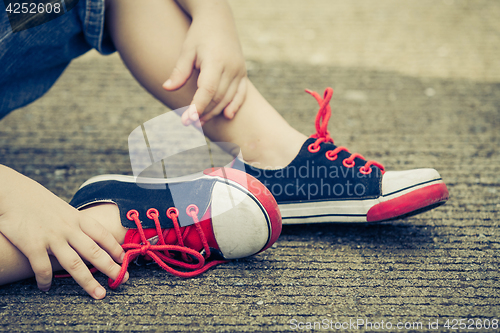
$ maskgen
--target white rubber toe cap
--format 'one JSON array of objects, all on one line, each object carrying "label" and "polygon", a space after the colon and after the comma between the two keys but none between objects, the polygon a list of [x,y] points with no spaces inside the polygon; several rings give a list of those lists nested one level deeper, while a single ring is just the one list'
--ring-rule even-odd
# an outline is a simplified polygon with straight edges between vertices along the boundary
[{"label": "white rubber toe cap", "polygon": [[385,172],[382,178],[382,195],[387,196],[404,190],[410,188],[441,180],[441,176],[435,169],[429,168],[424,168],[420,169],[416,169],[401,171],[389,171]]},{"label": "white rubber toe cap", "polygon": [[234,259],[241,258],[253,255],[259,252],[266,246],[270,236],[269,224],[267,215],[263,209],[252,196],[235,187],[219,182],[213,188],[211,209],[212,217],[212,226],[216,241],[225,259]]}]

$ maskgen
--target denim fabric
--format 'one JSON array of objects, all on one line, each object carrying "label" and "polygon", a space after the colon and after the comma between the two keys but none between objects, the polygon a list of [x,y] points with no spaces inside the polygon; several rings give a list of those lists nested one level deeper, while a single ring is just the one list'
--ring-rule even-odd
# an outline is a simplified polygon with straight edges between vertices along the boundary
[{"label": "denim fabric", "polygon": [[104,29],[104,0],[80,0],[76,6],[63,15],[53,20],[29,29],[17,32],[12,31],[5,8],[4,2],[0,0],[0,119],[13,110],[21,107],[34,101],[48,91],[65,69],[71,60],[94,48],[103,54],[109,54],[116,51],[109,36]]}]

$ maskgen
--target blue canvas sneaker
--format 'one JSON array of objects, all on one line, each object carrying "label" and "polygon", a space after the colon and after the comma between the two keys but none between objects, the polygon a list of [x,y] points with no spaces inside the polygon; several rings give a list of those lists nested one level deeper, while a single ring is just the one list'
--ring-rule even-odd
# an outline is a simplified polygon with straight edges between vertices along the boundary
[{"label": "blue canvas sneaker", "polygon": [[400,171],[386,171],[383,165],[375,161],[367,160],[360,154],[351,154],[347,148],[335,145],[327,128],[331,112],[329,103],[334,91],[330,88],[326,88],[323,98],[315,92],[306,91],[316,98],[320,106],[316,119],[316,132],[304,143],[295,159],[284,168],[271,170],[262,169],[249,165],[238,159],[233,163],[233,168],[243,170],[262,182],[275,197],[281,211],[283,224],[311,223],[316,222],[378,222],[416,214],[443,204],[448,198],[448,190],[438,172],[431,168]]},{"label": "blue canvas sneaker", "polygon": [[104,175],[92,178],[83,184],[69,203],[79,210],[100,203],[115,203],[119,209],[122,225],[129,229],[126,234],[125,242],[122,246],[126,252],[119,278],[114,281],[109,281],[110,287],[115,288],[120,284],[126,272],[128,263],[140,255],[156,262],[171,274],[184,278],[196,276],[210,268],[229,259],[243,258],[263,251],[271,246],[279,237],[281,230],[281,218],[276,201],[266,187],[257,180],[241,171],[228,168],[205,170],[203,175],[188,181],[180,179],[138,179],[132,176]]}]

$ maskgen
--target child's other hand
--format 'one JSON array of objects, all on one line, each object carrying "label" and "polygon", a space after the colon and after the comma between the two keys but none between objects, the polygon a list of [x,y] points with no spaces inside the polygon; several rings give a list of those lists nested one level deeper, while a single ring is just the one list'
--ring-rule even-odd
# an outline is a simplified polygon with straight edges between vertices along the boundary
[{"label": "child's other hand", "polygon": [[112,279],[116,279],[121,267],[115,262],[121,262],[124,254],[123,249],[110,233],[97,221],[86,216],[62,200],[38,183],[4,166],[0,166],[0,232],[19,250],[27,257],[34,273],[39,289],[46,291],[50,289],[52,278],[52,267],[49,255],[54,256],[60,264],[89,295],[96,299],[102,299],[105,295],[105,290],[97,281],[91,273],[83,260],[85,260]]},{"label": "child's other hand", "polygon": [[183,86],[191,75],[194,69],[199,70],[199,75],[197,83],[198,88],[191,103],[196,108],[190,107],[182,116],[182,121],[186,126],[199,118],[201,125],[222,112],[226,118],[232,119],[244,101],[246,94],[246,69],[244,59],[229,6],[223,1],[205,1],[192,4],[188,1],[180,1],[182,6],[190,13],[193,19],[177,63],[170,77],[162,86],[167,90],[176,90]]}]

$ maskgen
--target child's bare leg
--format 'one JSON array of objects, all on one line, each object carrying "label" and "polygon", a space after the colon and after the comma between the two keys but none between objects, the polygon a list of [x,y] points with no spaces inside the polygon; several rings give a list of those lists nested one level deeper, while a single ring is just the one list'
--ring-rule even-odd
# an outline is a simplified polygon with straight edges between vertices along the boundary
[{"label": "child's bare leg", "polygon": [[[199,72],[195,72],[181,89],[171,92],[165,90],[161,86],[171,74],[178,59],[191,22],[190,19],[175,1],[151,0],[146,2],[130,0],[120,0],[110,2],[107,19],[114,43],[127,67],[141,84],[158,99],[173,109],[189,105],[197,89],[197,81]],[[285,166],[296,156],[306,137],[291,127],[263,97],[249,81],[246,98],[234,119],[229,120],[220,115],[203,125],[204,132],[211,140],[236,143],[241,149],[244,159],[248,162],[260,162],[260,167],[273,166]]]}]

